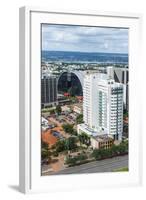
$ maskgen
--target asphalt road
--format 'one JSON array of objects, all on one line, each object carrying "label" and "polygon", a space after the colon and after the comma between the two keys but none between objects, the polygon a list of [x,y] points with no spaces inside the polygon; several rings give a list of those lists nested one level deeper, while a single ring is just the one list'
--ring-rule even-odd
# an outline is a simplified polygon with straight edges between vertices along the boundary
[{"label": "asphalt road", "polygon": [[126,154],[125,156],[121,156],[112,158],[99,161],[96,161],[80,165],[81,166],[77,166],[71,167],[53,174],[55,175],[64,174],[74,174],[89,173],[106,172],[111,172],[117,169],[125,167],[128,167],[128,157]]}]

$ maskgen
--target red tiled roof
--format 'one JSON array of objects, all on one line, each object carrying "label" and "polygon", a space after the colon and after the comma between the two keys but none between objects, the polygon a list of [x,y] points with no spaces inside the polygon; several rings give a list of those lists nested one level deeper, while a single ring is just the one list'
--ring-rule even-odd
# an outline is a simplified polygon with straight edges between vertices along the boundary
[{"label": "red tiled roof", "polygon": [[64,93],[64,96],[70,96],[70,94],[68,93]]},{"label": "red tiled roof", "polygon": [[41,135],[42,139],[42,141],[43,141],[49,144],[49,147],[55,144],[56,144],[56,143],[58,139],[54,136],[52,135],[50,130],[46,131],[43,131]]}]

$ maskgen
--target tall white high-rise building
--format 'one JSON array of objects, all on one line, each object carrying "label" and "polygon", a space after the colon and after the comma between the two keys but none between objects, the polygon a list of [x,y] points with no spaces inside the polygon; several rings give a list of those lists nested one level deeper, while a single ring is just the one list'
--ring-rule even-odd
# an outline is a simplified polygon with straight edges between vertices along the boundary
[{"label": "tall white high-rise building", "polygon": [[97,123],[97,118],[98,104],[97,106],[98,98],[97,93],[98,75],[96,74],[89,74],[84,77],[83,93],[83,119],[86,125],[88,125],[90,129],[91,128],[97,129],[98,124]]},{"label": "tall white high-rise building", "polygon": [[86,75],[84,80],[83,97],[83,108],[84,124],[92,130],[96,131],[98,135],[103,134],[112,135],[114,139],[122,140],[123,124],[123,84],[119,83],[117,83],[113,80],[111,75],[103,74],[89,74],[87,75]]}]

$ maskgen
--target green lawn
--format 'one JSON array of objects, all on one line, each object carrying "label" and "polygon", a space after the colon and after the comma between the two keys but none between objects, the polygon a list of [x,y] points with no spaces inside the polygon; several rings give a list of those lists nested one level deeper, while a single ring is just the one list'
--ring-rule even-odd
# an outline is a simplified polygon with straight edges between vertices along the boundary
[{"label": "green lawn", "polygon": [[123,167],[125,168],[120,168],[113,171],[115,172],[124,172],[129,171],[128,167]]}]

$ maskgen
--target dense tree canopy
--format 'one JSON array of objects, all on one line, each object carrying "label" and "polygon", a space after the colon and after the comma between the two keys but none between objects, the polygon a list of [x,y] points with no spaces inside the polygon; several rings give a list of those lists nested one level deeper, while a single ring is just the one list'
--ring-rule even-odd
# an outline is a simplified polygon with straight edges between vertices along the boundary
[{"label": "dense tree canopy", "polygon": [[68,124],[63,124],[62,127],[65,132],[71,134],[73,134],[74,131],[73,126],[74,125]]},{"label": "dense tree canopy", "polygon": [[83,123],[83,114],[79,114],[81,115],[78,115],[76,119],[76,123],[79,124]]}]

